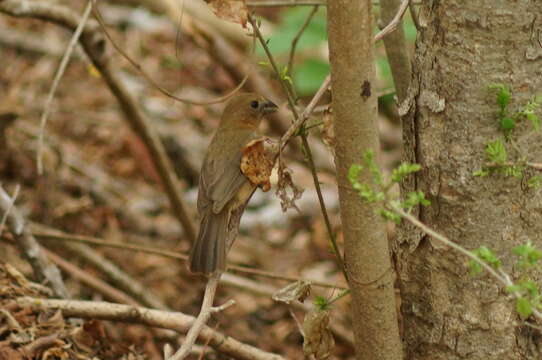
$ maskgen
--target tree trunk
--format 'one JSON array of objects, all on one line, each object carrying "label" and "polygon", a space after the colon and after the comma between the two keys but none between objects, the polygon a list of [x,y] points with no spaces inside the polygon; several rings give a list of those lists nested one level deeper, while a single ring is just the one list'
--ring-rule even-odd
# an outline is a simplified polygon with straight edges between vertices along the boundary
[{"label": "tree trunk", "polygon": [[364,151],[372,149],[376,152],[379,148],[378,134],[376,123],[377,101],[374,82],[375,72],[373,58],[372,23],[371,0],[333,0],[328,3],[328,28],[333,97],[334,125],[336,136],[336,160],[342,223],[344,231],[345,245],[345,258],[352,298],[352,317],[357,355],[357,359],[386,360],[402,359],[402,351],[398,330],[393,282],[393,273],[390,262],[388,244],[384,224],[374,212],[374,206],[363,204],[359,196],[349,183],[347,174],[351,165],[360,162]]},{"label": "tree trunk", "polygon": [[[409,97],[401,108],[409,113],[403,119],[406,161],[422,164],[422,171],[403,186],[405,191],[422,190],[432,202],[432,206],[421,209],[419,215],[422,221],[467,249],[472,250],[484,245],[494,250],[503,260],[504,270],[514,277],[512,248],[530,239],[537,248],[542,248],[542,191],[525,187],[525,180],[497,175],[476,178],[473,173],[484,165],[486,158],[484,150],[487,143],[504,136],[499,128],[497,97],[487,89],[490,84],[501,83],[511,86],[513,96],[511,109],[516,111],[542,89],[542,1],[447,0],[443,1],[424,1],[420,13],[421,30],[418,38]],[[471,277],[463,256],[422,235],[403,223],[394,248],[401,285],[403,322],[407,359],[447,360],[460,359],[541,359],[540,332],[522,324],[514,309],[514,304],[501,287],[489,276]],[[526,135],[534,128],[524,119],[512,133],[516,146],[531,161],[539,161],[542,157],[541,133]],[[511,160],[518,159],[518,153],[510,143],[505,142]],[[533,280],[541,280],[538,272]]]}]

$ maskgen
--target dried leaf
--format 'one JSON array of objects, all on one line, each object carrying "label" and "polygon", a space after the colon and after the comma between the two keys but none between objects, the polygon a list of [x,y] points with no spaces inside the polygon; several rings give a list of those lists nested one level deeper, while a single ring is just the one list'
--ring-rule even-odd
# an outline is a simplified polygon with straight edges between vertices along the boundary
[{"label": "dried leaf", "polygon": [[[292,171],[284,165],[282,161],[279,161],[278,176],[278,181],[276,195],[281,199],[281,206],[284,213],[286,211],[290,208],[295,208],[299,213],[300,211],[295,202],[296,200],[300,199],[303,193],[303,189],[294,184],[292,177]],[[291,195],[288,193],[290,188]]]},{"label": "dried leaf", "polygon": [[298,301],[303,302],[307,298],[310,293],[311,289],[311,283],[303,280],[298,281],[290,284],[274,293],[272,297],[273,300],[289,304],[294,301]]},{"label": "dried leaf", "polygon": [[264,192],[268,191],[271,187],[270,178],[274,163],[274,154],[276,150],[277,144],[267,137],[262,137],[262,138],[251,141],[244,148],[240,167],[242,172],[253,184],[261,187]]},{"label": "dried leaf", "polygon": [[205,0],[213,12],[217,17],[227,21],[229,21],[241,24],[245,28],[247,23],[248,15],[248,9],[246,5],[245,0]]},{"label": "dried leaf", "polygon": [[303,350],[306,356],[314,355],[316,360],[325,359],[329,358],[331,356],[331,352],[335,344],[334,339],[329,326],[330,319],[328,311],[316,308],[306,314],[303,325],[304,337]]}]

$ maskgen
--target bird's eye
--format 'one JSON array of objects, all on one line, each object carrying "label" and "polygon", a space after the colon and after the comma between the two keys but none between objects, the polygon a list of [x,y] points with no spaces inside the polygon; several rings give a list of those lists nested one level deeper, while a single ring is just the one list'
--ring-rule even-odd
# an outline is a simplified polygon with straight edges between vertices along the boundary
[{"label": "bird's eye", "polygon": [[257,101],[251,101],[250,103],[250,107],[254,109],[257,109],[259,106],[259,102]]}]

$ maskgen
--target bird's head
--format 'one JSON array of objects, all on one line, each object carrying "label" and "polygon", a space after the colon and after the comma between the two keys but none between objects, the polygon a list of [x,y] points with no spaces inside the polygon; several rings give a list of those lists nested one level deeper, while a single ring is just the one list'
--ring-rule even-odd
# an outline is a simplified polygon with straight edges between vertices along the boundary
[{"label": "bird's head", "polygon": [[278,108],[275,104],[264,97],[253,93],[242,93],[232,97],[226,106],[222,115],[221,126],[236,127],[244,127],[257,128],[265,115],[275,112]]}]

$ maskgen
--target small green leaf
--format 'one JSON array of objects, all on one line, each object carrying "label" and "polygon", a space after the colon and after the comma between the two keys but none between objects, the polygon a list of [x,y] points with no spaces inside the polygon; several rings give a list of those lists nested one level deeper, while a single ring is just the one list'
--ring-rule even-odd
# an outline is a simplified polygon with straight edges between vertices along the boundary
[{"label": "small green leaf", "polygon": [[516,122],[513,118],[507,117],[503,117],[500,121],[501,129],[506,132],[509,132],[515,128]]},{"label": "small green leaf", "polygon": [[470,261],[469,259],[469,267],[471,276],[474,276],[480,274],[482,271],[482,267],[480,263],[476,261],[471,259]]},{"label": "small green leaf", "polygon": [[521,297],[516,300],[516,310],[520,316],[523,320],[527,319],[532,313],[532,306],[529,300],[523,297]]},{"label": "small green leaf", "polygon": [[314,302],[315,306],[320,309],[323,310],[327,309],[329,303],[327,299],[321,296],[316,296]]},{"label": "small green leaf", "polygon": [[507,153],[503,142],[499,139],[495,140],[495,141],[487,143],[485,150],[489,160],[498,164],[504,164],[507,160]]},{"label": "small green leaf", "polygon": [[527,182],[527,186],[530,188],[537,189],[541,187],[542,181],[542,177],[539,175],[533,175]]}]

